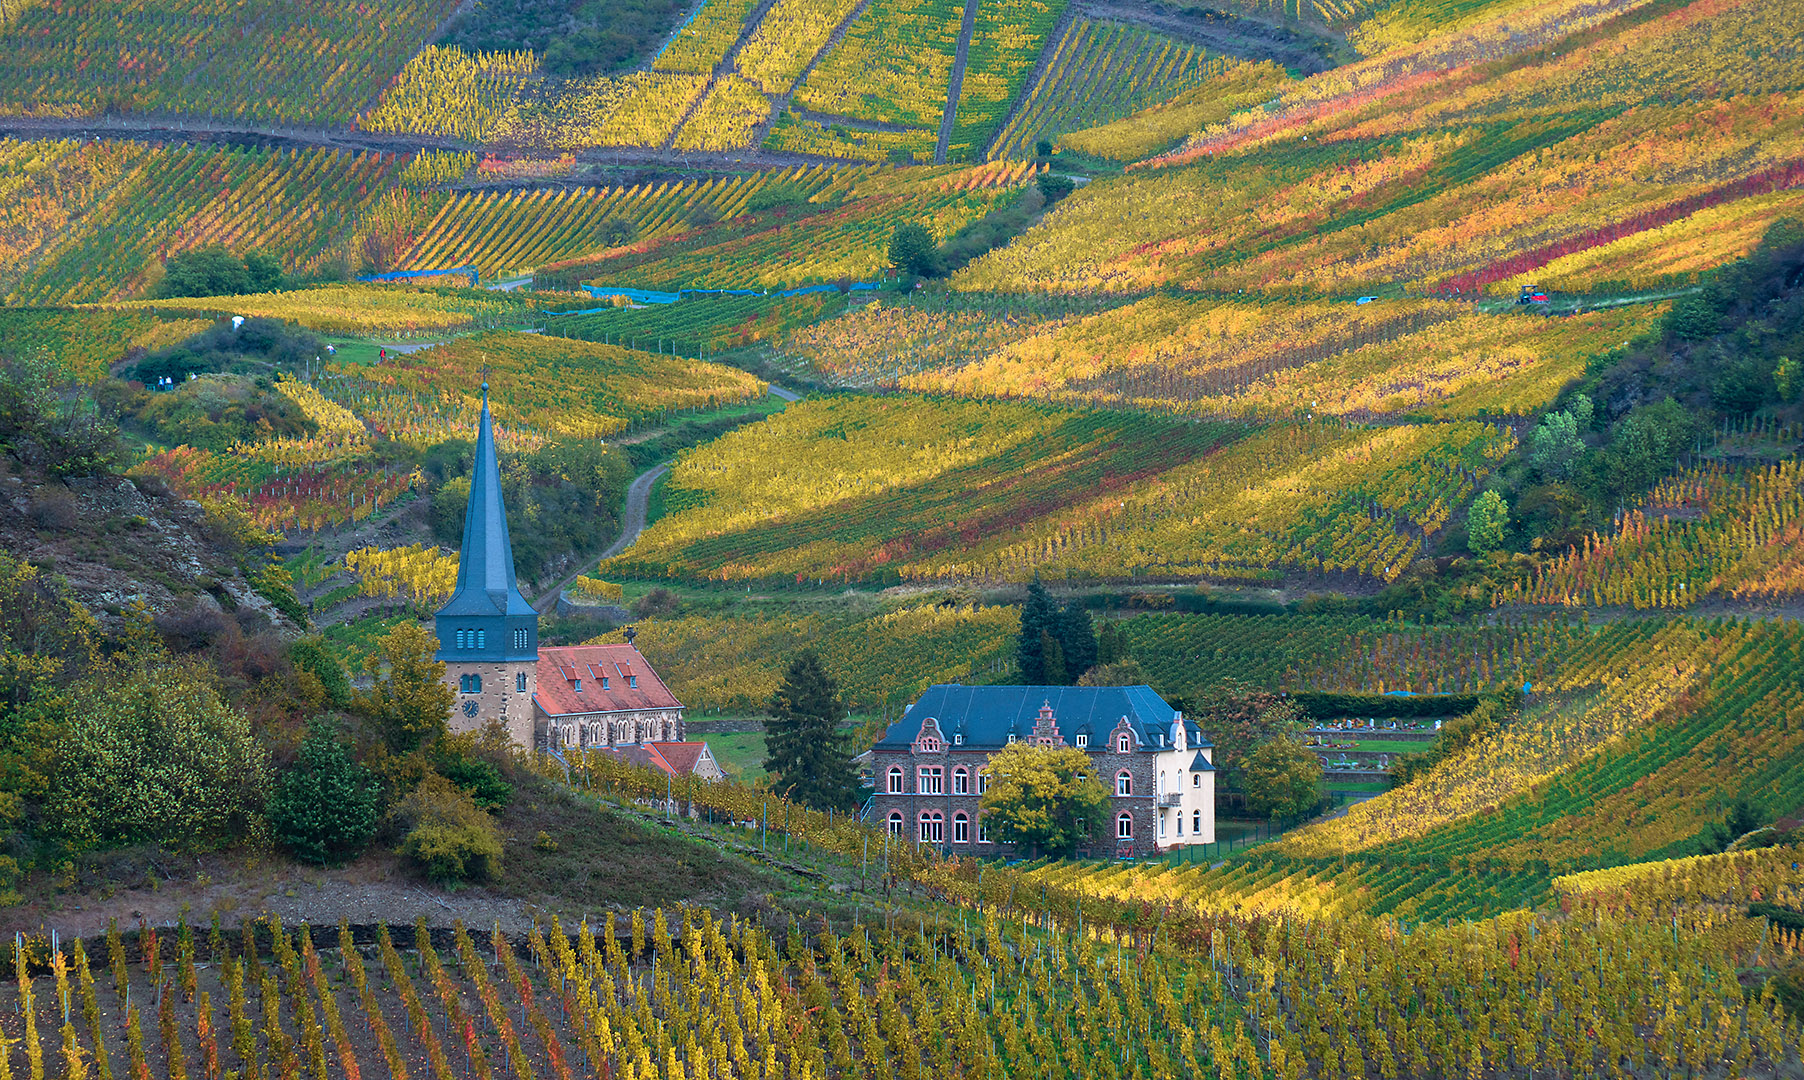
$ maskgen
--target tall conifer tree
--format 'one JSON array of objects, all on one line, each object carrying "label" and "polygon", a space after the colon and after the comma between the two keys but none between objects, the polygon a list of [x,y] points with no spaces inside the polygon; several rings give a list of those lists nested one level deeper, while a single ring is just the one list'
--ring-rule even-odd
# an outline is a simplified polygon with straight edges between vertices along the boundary
[{"label": "tall conifer tree", "polygon": [[1028,596],[1022,608],[1017,646],[1017,662],[1022,681],[1027,684],[1046,684],[1045,659],[1042,643],[1042,635],[1050,633],[1056,635],[1059,628],[1059,610],[1044,586],[1036,579],[1029,587]]},{"label": "tall conifer tree", "polygon": [[766,725],[767,756],[763,766],[774,778],[773,791],[818,809],[852,809],[858,804],[857,775],[839,725],[848,714],[836,687],[815,650],[809,649],[797,654],[770,703],[771,718]]}]

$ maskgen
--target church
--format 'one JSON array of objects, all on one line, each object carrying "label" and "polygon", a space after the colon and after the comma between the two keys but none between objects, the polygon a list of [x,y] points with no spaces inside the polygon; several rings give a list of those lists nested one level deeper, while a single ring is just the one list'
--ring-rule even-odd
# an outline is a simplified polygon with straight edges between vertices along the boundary
[{"label": "church", "polygon": [[478,731],[495,721],[519,747],[538,749],[635,747],[634,756],[666,770],[715,777],[720,773],[705,744],[684,741],[684,709],[633,643],[633,630],[623,644],[539,648],[539,614],[518,589],[485,381],[455,591],[435,617],[439,649],[435,657],[446,665],[446,679],[456,696],[448,727],[454,732]]}]

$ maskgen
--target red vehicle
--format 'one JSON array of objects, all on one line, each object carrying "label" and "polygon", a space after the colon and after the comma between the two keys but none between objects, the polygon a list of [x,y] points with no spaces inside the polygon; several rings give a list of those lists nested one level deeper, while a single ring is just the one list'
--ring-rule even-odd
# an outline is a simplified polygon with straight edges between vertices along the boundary
[{"label": "red vehicle", "polygon": [[1518,301],[1519,305],[1542,304],[1547,304],[1549,300],[1547,293],[1538,285],[1523,285]]}]

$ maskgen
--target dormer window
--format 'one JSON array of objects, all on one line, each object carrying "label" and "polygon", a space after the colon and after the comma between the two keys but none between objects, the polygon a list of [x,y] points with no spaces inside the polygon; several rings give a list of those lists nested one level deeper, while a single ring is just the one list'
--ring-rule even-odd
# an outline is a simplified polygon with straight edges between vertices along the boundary
[{"label": "dormer window", "polygon": [[954,738],[954,746],[962,746],[964,743],[964,735],[961,733],[955,733]]},{"label": "dormer window", "polygon": [[1159,744],[1162,748],[1165,744],[1165,736],[1163,733],[1159,733],[1158,737],[1159,739]]},{"label": "dormer window", "polygon": [[579,677],[572,680],[574,692],[581,693],[582,691],[582,681]]},{"label": "dormer window", "polygon": [[1117,751],[1120,753],[1127,753],[1131,751],[1132,747],[1132,740],[1129,734],[1124,732],[1117,738]]},{"label": "dormer window", "polygon": [[636,688],[637,684],[636,675],[628,675],[628,684],[629,688]]},{"label": "dormer window", "polygon": [[606,690],[610,689],[610,679],[606,676],[602,676],[601,681],[601,689]]},{"label": "dormer window", "polygon": [[1011,745],[1015,744],[1017,738],[1016,734],[1011,732],[1007,737],[1007,743]]},{"label": "dormer window", "polygon": [[1080,733],[1075,736],[1075,746],[1080,749],[1087,748],[1089,738],[1087,734]]}]

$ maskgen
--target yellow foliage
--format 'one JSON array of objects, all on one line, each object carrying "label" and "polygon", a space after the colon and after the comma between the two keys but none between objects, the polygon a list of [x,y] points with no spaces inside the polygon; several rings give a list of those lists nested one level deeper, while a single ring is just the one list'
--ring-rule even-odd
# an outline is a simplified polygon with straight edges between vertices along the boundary
[{"label": "yellow foliage", "polygon": [[422,610],[441,604],[455,591],[459,561],[457,555],[442,555],[438,548],[418,544],[385,550],[373,546],[347,552],[344,558],[345,567],[358,576],[360,593],[365,596],[406,599]]},{"label": "yellow foliage", "polygon": [[585,596],[599,600],[617,602],[623,599],[623,586],[597,578],[579,575],[572,590]]}]

